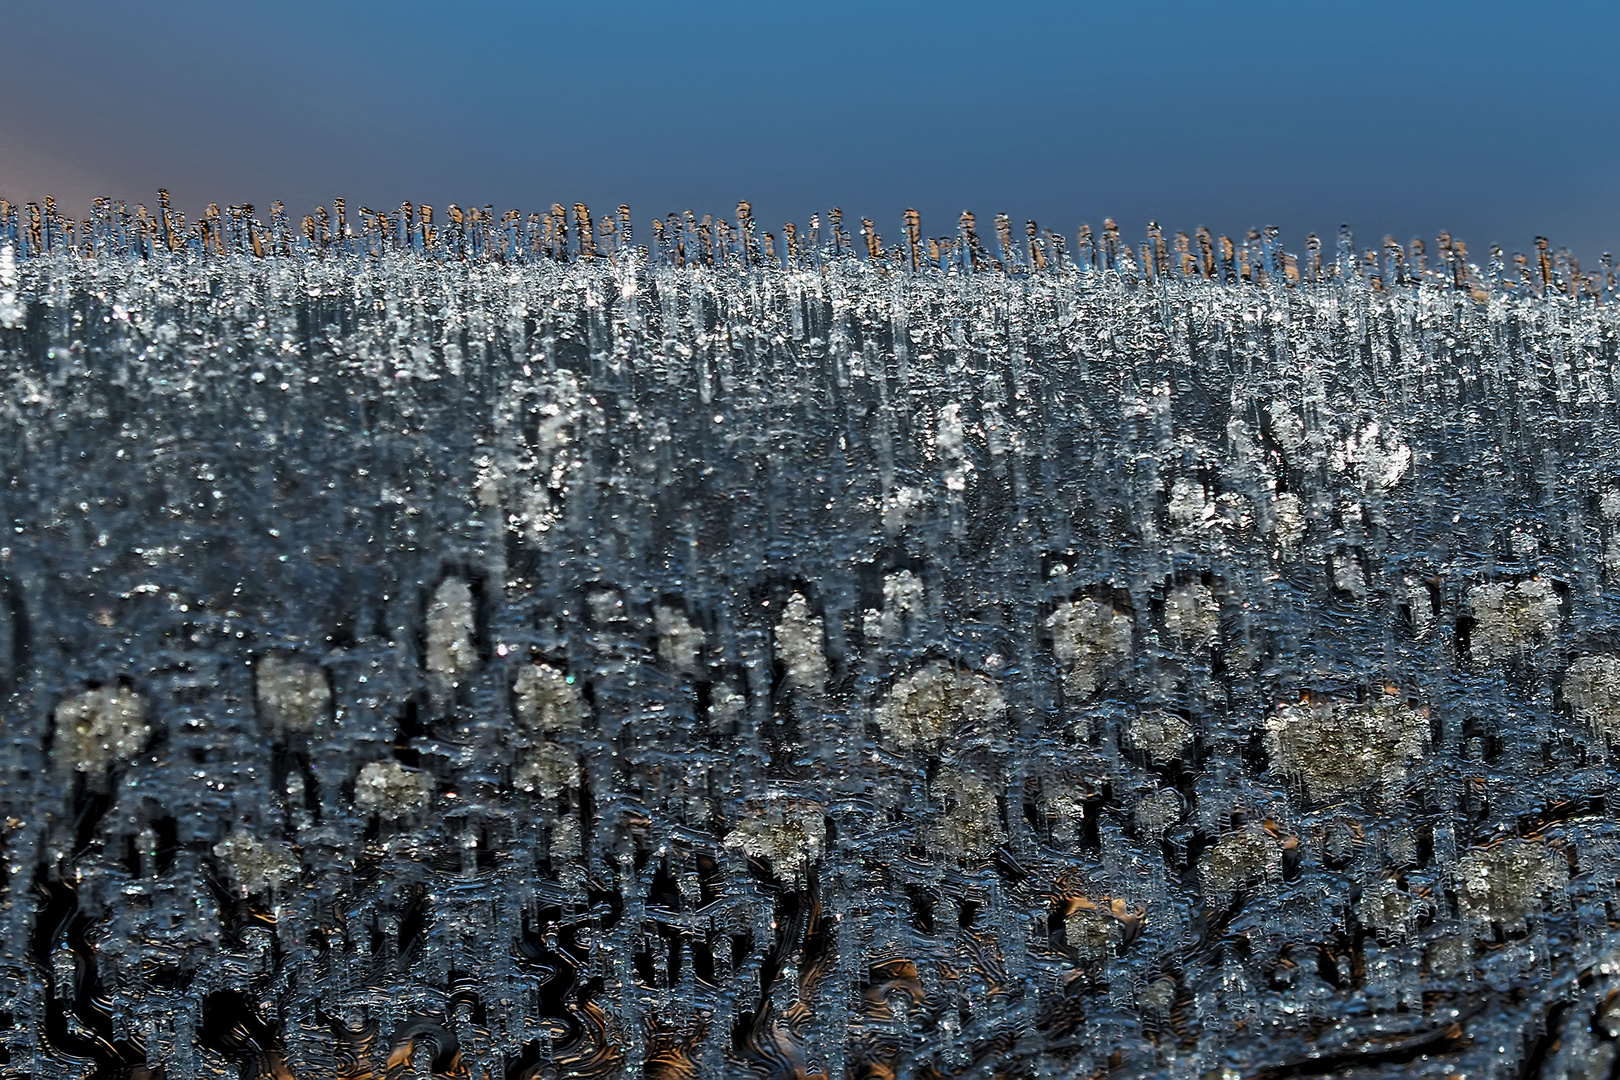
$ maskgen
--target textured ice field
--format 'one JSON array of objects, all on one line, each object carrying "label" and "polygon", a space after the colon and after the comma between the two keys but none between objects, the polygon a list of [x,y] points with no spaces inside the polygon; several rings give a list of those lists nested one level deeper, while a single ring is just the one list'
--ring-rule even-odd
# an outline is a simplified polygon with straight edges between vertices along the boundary
[{"label": "textured ice field", "polygon": [[68,1077],[914,1077],[1609,1076],[1620,1026],[1620,797],[1611,756],[1620,737],[1620,327],[1604,281],[1454,266],[1426,272],[1343,256],[1325,268],[1266,252],[1229,281],[1202,261],[1037,248],[974,270],[974,245],[871,260],[838,251],[701,260],[673,246],[674,223],[651,255],[620,242],[593,258],[314,248],[255,258],[247,240],[8,259],[0,270],[0,1078]]}]

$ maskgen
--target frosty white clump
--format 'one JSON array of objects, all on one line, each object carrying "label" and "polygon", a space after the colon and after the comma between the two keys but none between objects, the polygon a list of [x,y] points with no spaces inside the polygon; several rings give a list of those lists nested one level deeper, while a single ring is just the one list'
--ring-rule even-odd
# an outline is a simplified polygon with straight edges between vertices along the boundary
[{"label": "frosty white clump", "polygon": [[1131,619],[1110,607],[1089,599],[1062,602],[1045,623],[1052,634],[1054,656],[1063,674],[1065,692],[1077,700],[1089,697],[1130,657],[1133,638]]},{"label": "frosty white clump", "polygon": [[429,805],[433,794],[433,780],[428,774],[407,768],[393,760],[368,763],[359,772],[355,786],[355,803],[362,810],[392,820],[407,818],[420,813]]},{"label": "frosty white clump", "polygon": [[1225,834],[1204,855],[1199,864],[1199,877],[1205,894],[1223,903],[1237,890],[1258,879],[1273,879],[1279,876],[1281,868],[1281,849],[1275,838],[1262,828],[1251,825]]},{"label": "frosty white clump", "polygon": [[1494,583],[1476,587],[1468,593],[1467,608],[1474,621],[1469,640],[1470,654],[1477,661],[1497,661],[1518,658],[1549,642],[1559,628],[1561,618],[1559,598],[1551,583],[1538,577],[1514,584]]},{"label": "frosty white clump", "polygon": [[1134,826],[1139,835],[1150,841],[1158,841],[1172,828],[1179,823],[1186,812],[1186,806],[1181,796],[1174,789],[1160,788],[1150,793],[1137,802],[1133,812]]},{"label": "frosty white clump", "polygon": [[1193,727],[1182,716],[1164,711],[1154,711],[1139,715],[1132,720],[1124,738],[1128,747],[1144,754],[1156,765],[1165,765],[1181,756],[1191,747],[1194,737]]},{"label": "frosty white clump", "polygon": [[116,763],[129,761],[144,748],[151,733],[144,700],[128,687],[117,686],[93,689],[66,700],[57,707],[55,714],[56,759],[61,765],[83,773],[100,774]]},{"label": "frosty white clump", "polygon": [[1564,886],[1568,878],[1568,863],[1541,843],[1514,838],[1489,847],[1468,852],[1461,860],[1456,871],[1457,895],[1465,913],[1477,919],[1496,921],[1517,926],[1529,915],[1541,910],[1547,894]]},{"label": "frosty white clump", "polygon": [[299,865],[290,845],[279,841],[260,839],[240,827],[213,847],[213,854],[224,862],[240,894],[244,897],[267,889],[274,890],[298,879]]},{"label": "frosty white clump", "polygon": [[526,749],[520,753],[519,762],[514,775],[514,783],[517,789],[548,801],[556,800],[565,788],[577,786],[579,782],[579,765],[573,753],[564,747],[547,742]]},{"label": "frosty white clump", "polygon": [[476,619],[472,591],[467,581],[458,577],[446,577],[436,589],[426,614],[426,666],[429,672],[453,684],[463,678],[477,666],[478,658],[474,642]]},{"label": "frosty white clump", "polygon": [[581,693],[572,680],[549,664],[535,663],[524,666],[513,686],[517,715],[522,724],[531,731],[547,733],[580,730],[584,718],[585,706]]},{"label": "frosty white clump", "polygon": [[1002,723],[1007,710],[1006,703],[995,681],[977,672],[960,671],[940,661],[933,661],[921,669],[897,680],[885,699],[873,712],[887,744],[903,751],[920,746],[935,749],[944,738],[963,729],[987,733]]},{"label": "frosty white clump", "polygon": [[823,804],[786,796],[768,798],[763,806],[739,820],[724,839],[724,845],[766,862],[779,877],[791,880],[803,880],[808,865],[821,858],[826,834]]},{"label": "frosty white clump", "polygon": [[1006,839],[995,792],[985,778],[975,771],[947,766],[941,769],[934,783],[934,796],[943,803],[944,813],[931,831],[932,847],[956,858],[983,857]]},{"label": "frosty white clump", "polygon": [[658,637],[657,649],[660,659],[671,670],[681,673],[692,673],[697,669],[705,640],[705,634],[690,622],[682,611],[661,605],[654,610],[655,626]]},{"label": "frosty white clump", "polygon": [[1166,598],[1163,616],[1166,631],[1172,639],[1192,648],[1206,645],[1215,638],[1219,628],[1219,607],[1210,588],[1200,583],[1193,583],[1173,588]]},{"label": "frosty white clump", "polygon": [[330,713],[332,693],[324,672],[314,665],[292,658],[271,654],[260,659],[255,668],[257,699],[262,716],[278,741],[284,741],[289,733],[309,733]]},{"label": "frosty white clump", "polygon": [[922,583],[909,569],[885,575],[883,586],[883,610],[868,609],[864,615],[863,634],[869,640],[898,640],[904,637],[908,627],[915,624],[924,612],[924,597]]},{"label": "frosty white clump", "polygon": [[1417,908],[1410,894],[1398,888],[1394,881],[1380,880],[1364,888],[1356,907],[1356,918],[1364,925],[1372,929],[1384,940],[1405,939]]},{"label": "frosty white clump", "polygon": [[1563,700],[1576,719],[1586,724],[1602,740],[1620,739],[1620,657],[1601,654],[1578,658],[1566,669],[1562,689]]},{"label": "frosty white clump", "polygon": [[1203,484],[1195,480],[1180,477],[1173,484],[1168,497],[1167,510],[1172,524],[1181,529],[1193,529],[1207,527],[1215,522],[1217,510],[1216,504]]},{"label": "frosty white clump", "polygon": [[1310,798],[1322,800],[1363,792],[1378,784],[1398,782],[1423,751],[1428,736],[1428,717],[1395,694],[1387,693],[1377,700],[1359,703],[1321,697],[1279,706],[1266,720],[1265,741],[1274,769],[1303,785]]},{"label": "frosty white clump", "polygon": [[795,689],[812,693],[822,691],[828,676],[828,666],[825,654],[823,621],[812,614],[809,604],[802,594],[794,592],[775,631],[778,655],[786,671],[788,681]]}]

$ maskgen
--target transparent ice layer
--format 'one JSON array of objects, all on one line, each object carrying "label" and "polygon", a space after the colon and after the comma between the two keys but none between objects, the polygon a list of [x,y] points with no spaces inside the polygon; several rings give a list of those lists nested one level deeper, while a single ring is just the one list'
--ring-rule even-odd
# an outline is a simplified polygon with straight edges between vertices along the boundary
[{"label": "transparent ice layer", "polygon": [[994,260],[968,237],[855,259],[844,241],[792,247],[668,224],[649,253],[619,241],[575,249],[428,246],[391,221],[386,243],[319,231],[96,226],[54,245],[22,219],[0,273],[0,503],[0,1077],[29,1077],[904,1077],[1601,1076],[1620,1032],[1620,800],[1610,756],[1620,735],[1620,336],[1608,282],[1547,262],[1523,273],[1356,257],[1186,250],[1005,242]]}]

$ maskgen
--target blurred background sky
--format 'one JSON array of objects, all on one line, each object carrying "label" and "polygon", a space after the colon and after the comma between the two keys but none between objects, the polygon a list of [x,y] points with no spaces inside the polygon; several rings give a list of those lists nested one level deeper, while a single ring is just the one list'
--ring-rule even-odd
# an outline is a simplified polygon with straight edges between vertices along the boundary
[{"label": "blurred background sky", "polygon": [[597,214],[628,201],[638,223],[680,209],[728,215],[747,197],[765,229],[837,205],[896,241],[904,208],[919,208],[926,235],[950,234],[962,208],[1073,232],[1112,215],[1133,239],[1151,218],[1173,231],[1207,226],[1239,237],[1249,226],[1279,225],[1289,248],[1350,222],[1362,246],[1450,229],[1479,261],[1490,243],[1528,251],[1539,233],[1588,261],[1620,244],[1620,4],[1446,0],[1198,3],[1163,0],[975,3],[845,0],[799,4],[754,2],[306,0],[0,0],[0,199],[36,200],[48,193],[80,217],[97,194],[150,203],[161,185],[191,217],[207,203],[283,202],[299,216],[341,194],[355,207],[395,208],[401,200],[537,209],[585,200]]}]

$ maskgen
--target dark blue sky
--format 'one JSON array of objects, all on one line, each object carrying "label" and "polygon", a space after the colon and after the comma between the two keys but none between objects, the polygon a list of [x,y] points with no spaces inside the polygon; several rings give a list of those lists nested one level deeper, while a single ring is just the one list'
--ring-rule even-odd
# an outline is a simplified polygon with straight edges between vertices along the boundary
[{"label": "dark blue sky", "polygon": [[402,200],[534,208],[583,199],[599,213],[627,201],[641,223],[674,209],[727,214],[745,196],[767,227],[837,204],[896,240],[904,207],[921,209],[925,234],[948,234],[964,206],[987,218],[999,210],[1067,232],[1113,215],[1133,238],[1151,217],[1171,230],[1279,225],[1289,246],[1348,221],[1363,244],[1450,229],[1480,255],[1491,242],[1527,250],[1539,232],[1588,261],[1620,244],[1620,3],[1468,2],[1068,3],[755,2],[427,3],[404,0],[0,0],[0,197],[19,201],[51,193],[77,213],[99,192],[140,201],[165,184],[188,214],[208,203],[283,201],[301,214],[341,193],[355,206],[394,207]]}]

